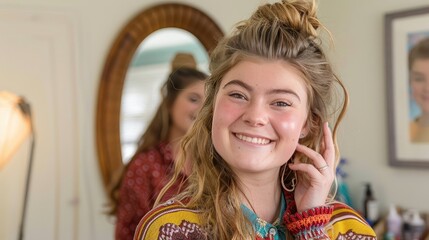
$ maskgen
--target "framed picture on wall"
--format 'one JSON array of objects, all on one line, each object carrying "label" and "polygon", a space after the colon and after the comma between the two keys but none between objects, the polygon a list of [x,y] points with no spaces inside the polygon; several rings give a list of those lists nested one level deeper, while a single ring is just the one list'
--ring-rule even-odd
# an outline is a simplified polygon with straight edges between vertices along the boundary
[{"label": "framed picture on wall", "polygon": [[390,13],[385,15],[385,49],[388,119],[389,157],[389,165],[396,166],[423,167],[429,167],[429,6],[420,8]]}]

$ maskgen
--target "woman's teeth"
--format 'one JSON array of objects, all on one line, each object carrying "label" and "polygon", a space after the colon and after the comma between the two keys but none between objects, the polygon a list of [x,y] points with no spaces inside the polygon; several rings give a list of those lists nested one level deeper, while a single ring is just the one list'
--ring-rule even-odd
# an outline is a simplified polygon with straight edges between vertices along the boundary
[{"label": "woman's teeth", "polygon": [[270,143],[270,140],[263,138],[258,138],[246,136],[240,134],[236,134],[237,138],[238,138],[244,141],[256,144],[259,144],[264,145]]}]

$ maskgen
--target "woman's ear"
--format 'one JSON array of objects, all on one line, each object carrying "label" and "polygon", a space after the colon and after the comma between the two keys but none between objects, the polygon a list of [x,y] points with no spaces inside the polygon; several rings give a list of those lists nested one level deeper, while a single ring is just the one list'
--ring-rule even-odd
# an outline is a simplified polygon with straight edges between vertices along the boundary
[{"label": "woman's ear", "polygon": [[300,137],[300,139],[305,138],[308,134],[308,129],[307,125],[308,127],[307,121],[302,128],[301,131],[299,139]]}]

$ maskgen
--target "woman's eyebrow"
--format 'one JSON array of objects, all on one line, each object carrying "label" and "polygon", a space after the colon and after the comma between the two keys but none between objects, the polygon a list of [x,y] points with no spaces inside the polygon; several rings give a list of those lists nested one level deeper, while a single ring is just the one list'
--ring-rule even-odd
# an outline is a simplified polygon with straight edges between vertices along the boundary
[{"label": "woman's eyebrow", "polygon": [[231,80],[231,81],[225,84],[223,88],[225,88],[230,85],[237,85],[242,87],[249,91],[251,91],[254,89],[251,86],[240,80]]},{"label": "woman's eyebrow", "polygon": [[[289,94],[295,96],[301,103],[301,100],[298,94],[294,91],[290,89],[273,89],[269,91],[268,94]],[[240,86],[244,88],[248,91],[250,92],[254,89],[251,86],[244,82],[240,80],[233,80],[225,84],[223,88],[225,88],[230,85],[236,85]]]},{"label": "woman's eyebrow", "polygon": [[298,94],[294,91],[290,89],[273,89],[268,92],[270,94],[286,94],[295,96],[298,100],[300,103],[301,101],[301,100]]}]

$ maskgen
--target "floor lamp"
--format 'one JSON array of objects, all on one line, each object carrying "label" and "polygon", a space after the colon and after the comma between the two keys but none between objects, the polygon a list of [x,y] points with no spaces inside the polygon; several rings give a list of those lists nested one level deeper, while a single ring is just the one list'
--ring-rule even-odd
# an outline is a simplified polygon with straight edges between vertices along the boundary
[{"label": "floor lamp", "polygon": [[26,178],[26,183],[19,232],[18,239],[21,240],[23,239],[24,226],[28,197],[32,166],[35,143],[35,137],[32,120],[30,105],[26,102],[24,98],[20,97],[8,92],[0,91],[0,170],[9,161],[27,137],[31,136],[31,142],[29,160]]}]

